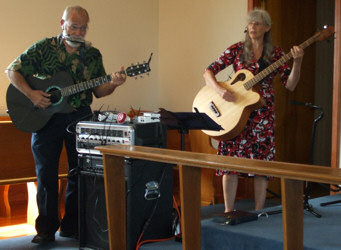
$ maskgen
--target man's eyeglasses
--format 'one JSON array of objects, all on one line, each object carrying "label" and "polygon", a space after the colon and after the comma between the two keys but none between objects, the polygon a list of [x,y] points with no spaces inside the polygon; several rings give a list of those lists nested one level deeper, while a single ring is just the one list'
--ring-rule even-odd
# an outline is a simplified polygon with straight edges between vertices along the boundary
[{"label": "man's eyeglasses", "polygon": [[78,26],[74,24],[70,24],[67,22],[65,22],[71,31],[75,31],[80,30],[82,32],[86,32],[88,28],[88,26],[86,25],[79,27]]}]

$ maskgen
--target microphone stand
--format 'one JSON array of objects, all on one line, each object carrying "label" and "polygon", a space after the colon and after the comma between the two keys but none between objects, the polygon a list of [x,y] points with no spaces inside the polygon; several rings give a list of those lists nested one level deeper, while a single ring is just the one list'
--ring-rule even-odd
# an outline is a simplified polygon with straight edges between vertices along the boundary
[{"label": "microphone stand", "polygon": [[[317,122],[321,120],[324,114],[324,113],[321,107],[314,105],[311,103],[302,103],[294,101],[290,103],[297,105],[301,105],[309,107],[313,110],[318,110],[319,112],[318,116],[315,118],[313,122],[312,133],[311,143],[310,154],[309,164],[313,165],[313,161],[314,149],[315,142],[316,126]],[[316,212],[313,207],[309,202],[309,200],[310,196],[309,196],[311,188],[311,183],[307,181],[306,183],[305,181],[304,199],[303,203],[304,207],[304,210],[306,210],[318,218],[322,218],[322,215]]]}]

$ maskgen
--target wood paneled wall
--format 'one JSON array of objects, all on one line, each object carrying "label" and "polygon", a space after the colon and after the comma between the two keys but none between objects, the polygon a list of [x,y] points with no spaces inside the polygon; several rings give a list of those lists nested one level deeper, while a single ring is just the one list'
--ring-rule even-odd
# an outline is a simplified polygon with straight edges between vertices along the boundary
[{"label": "wood paneled wall", "polygon": [[[320,66],[315,64],[315,44],[306,49],[302,67],[301,79],[298,87],[292,94],[285,91],[277,84],[275,97],[277,122],[276,127],[277,159],[279,160],[292,162],[307,163],[311,162],[310,157],[310,148],[312,140],[311,134],[314,116],[314,113],[306,107],[296,107],[290,104],[290,100],[296,100],[302,102],[316,102],[320,105],[321,95],[327,96],[322,105],[324,109],[325,115],[324,119],[330,119],[324,123],[321,136],[317,134],[315,142],[319,143],[319,148],[317,148],[315,143],[313,163],[327,165],[330,163],[332,167],[339,168],[340,148],[340,117],[341,107],[340,102],[341,90],[341,56],[340,49],[341,41],[340,37],[336,35],[334,40],[334,44],[333,59],[327,58],[334,61],[328,65],[334,64],[333,74],[329,79],[333,78],[333,85],[324,85],[324,88],[314,89],[314,85],[321,76],[316,76],[315,68]],[[290,0],[278,0],[274,1],[260,0],[249,0],[248,4],[249,10],[261,6],[269,12],[272,18],[274,43],[280,45],[287,53],[292,45],[299,44],[308,38],[321,27],[317,27],[318,22],[316,14],[322,12],[316,7],[319,3],[318,0],[304,0],[300,1]],[[332,10],[325,11],[335,18],[334,24],[336,34],[340,32],[341,22],[341,16],[340,12],[341,0],[331,0],[327,2],[321,1],[324,8],[329,7],[334,5],[334,14]],[[329,95],[332,88],[333,96]],[[319,71],[316,74],[324,74]],[[327,77],[322,77],[325,81]],[[317,94],[320,98],[315,98]],[[320,153],[319,150],[325,151]],[[327,21],[331,21],[329,17]]]},{"label": "wood paneled wall", "polygon": [[[308,163],[310,155],[311,135],[314,112],[303,106],[297,106],[290,103],[293,99],[300,102],[314,102],[314,86],[315,78],[314,74],[315,64],[315,44],[305,49],[305,53],[302,65],[300,81],[294,92],[290,92],[285,89],[277,77],[275,85],[276,125],[277,160],[284,161],[302,163]],[[274,43],[282,48],[287,54],[293,45],[299,45],[313,35],[316,30],[316,10],[314,4],[308,4],[309,0],[303,1],[288,0],[284,1],[266,1],[266,7],[272,18],[273,26],[272,28]],[[309,11],[305,6],[309,5]],[[295,6],[290,8],[287,6]],[[288,64],[292,65],[292,61]]]}]

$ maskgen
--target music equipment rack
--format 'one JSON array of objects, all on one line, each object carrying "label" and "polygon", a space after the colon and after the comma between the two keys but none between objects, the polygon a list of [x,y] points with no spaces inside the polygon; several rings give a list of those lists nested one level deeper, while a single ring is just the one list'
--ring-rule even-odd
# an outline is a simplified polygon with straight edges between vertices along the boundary
[{"label": "music equipment rack", "polygon": [[[82,121],[76,124],[76,147],[79,154],[78,160],[79,170],[79,241],[80,247],[99,249],[109,249],[105,196],[104,191],[104,176],[103,161],[101,153],[93,148],[98,145],[124,144],[129,145],[139,145],[166,148],[166,127],[159,122],[145,123],[132,122],[123,124],[119,124],[112,122]],[[127,218],[127,249],[135,250],[139,237],[143,234],[142,240],[168,238],[172,236],[173,206],[173,166],[169,164],[133,159],[125,159],[125,172],[127,200],[126,208]]]}]

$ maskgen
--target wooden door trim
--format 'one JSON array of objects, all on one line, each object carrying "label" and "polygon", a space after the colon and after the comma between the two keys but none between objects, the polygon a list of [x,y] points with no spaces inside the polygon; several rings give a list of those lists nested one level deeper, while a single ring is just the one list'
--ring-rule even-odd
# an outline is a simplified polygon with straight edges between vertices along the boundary
[{"label": "wooden door trim", "polygon": [[334,71],[333,82],[333,100],[332,123],[332,136],[331,159],[331,167],[339,168],[340,164],[340,120],[341,102],[340,103],[341,94],[341,39],[339,35],[341,31],[341,13],[340,15],[341,7],[341,0],[335,0],[335,24],[334,24],[336,36],[334,42],[334,68],[333,73]]}]

